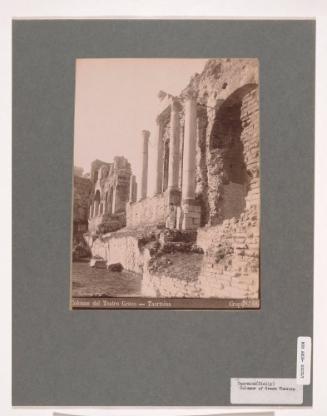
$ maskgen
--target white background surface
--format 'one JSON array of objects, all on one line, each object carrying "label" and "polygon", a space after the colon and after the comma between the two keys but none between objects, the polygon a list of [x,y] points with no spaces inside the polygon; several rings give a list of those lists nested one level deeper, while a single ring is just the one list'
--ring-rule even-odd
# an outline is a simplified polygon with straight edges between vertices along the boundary
[{"label": "white background surface", "polygon": [[[273,0],[269,1],[255,0],[210,0],[133,0],[128,1],[94,0],[7,0],[1,2],[0,33],[0,117],[1,147],[0,158],[1,190],[0,194],[1,242],[1,291],[0,314],[1,331],[0,352],[0,414],[6,416],[50,416],[54,411],[79,415],[111,415],[115,416],[144,415],[159,416],[240,413],[240,408],[134,408],[15,408],[11,408],[11,213],[11,18],[16,17],[102,17],[156,17],[263,18],[282,18],[317,17],[317,31],[316,104],[316,151],[315,182],[315,243],[314,354],[314,404],[312,409],[275,409],[276,416],[327,416],[327,410],[327,246],[327,64],[327,0]],[[243,412],[259,411],[264,409],[248,409]],[[296,361],[296,350],[294,356]]]}]

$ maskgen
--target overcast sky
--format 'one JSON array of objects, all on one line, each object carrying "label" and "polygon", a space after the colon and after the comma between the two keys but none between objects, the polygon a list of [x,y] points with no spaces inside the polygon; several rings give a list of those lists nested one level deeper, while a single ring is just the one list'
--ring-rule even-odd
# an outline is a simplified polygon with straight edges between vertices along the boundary
[{"label": "overcast sky", "polygon": [[[85,172],[89,172],[91,162],[96,159],[111,162],[114,156],[119,155],[125,156],[131,164],[133,172],[139,179],[141,163],[141,130],[146,129],[151,131],[149,153],[149,172],[153,166],[154,156],[155,119],[158,114],[159,106],[158,92],[162,90],[177,96],[186,85],[195,72],[201,72],[207,60],[201,59],[77,59],[76,64],[75,120],[74,147],[74,165],[82,167]],[[149,191],[152,191],[154,175],[149,174]]]}]

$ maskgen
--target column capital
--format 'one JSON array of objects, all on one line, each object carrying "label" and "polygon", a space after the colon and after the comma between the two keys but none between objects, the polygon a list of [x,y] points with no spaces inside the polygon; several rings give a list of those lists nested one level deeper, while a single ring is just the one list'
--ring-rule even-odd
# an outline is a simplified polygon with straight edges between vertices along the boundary
[{"label": "column capital", "polygon": [[147,140],[148,138],[149,140],[150,135],[150,131],[146,130],[142,130],[141,133],[143,138]]},{"label": "column capital", "polygon": [[170,101],[171,109],[172,112],[176,112],[178,113],[182,110],[182,106],[180,100],[176,97],[172,97]]},{"label": "column capital", "polygon": [[158,126],[163,126],[165,123],[169,122],[170,117],[171,109],[170,103],[168,101],[167,105],[164,110],[159,113],[156,118],[156,122]]},{"label": "column capital", "polygon": [[193,87],[189,86],[182,92],[182,96],[184,100],[195,100],[197,99],[198,93]]}]

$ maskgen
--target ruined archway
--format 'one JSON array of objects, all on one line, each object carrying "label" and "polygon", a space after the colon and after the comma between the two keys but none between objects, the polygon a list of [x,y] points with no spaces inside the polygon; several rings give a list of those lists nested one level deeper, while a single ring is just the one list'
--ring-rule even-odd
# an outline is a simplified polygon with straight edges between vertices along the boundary
[{"label": "ruined archway", "polygon": [[251,175],[248,163],[251,146],[249,146],[249,137],[254,134],[257,127],[257,120],[255,120],[258,116],[255,110],[258,105],[257,100],[257,84],[248,84],[233,92],[227,99],[222,102],[216,112],[209,138],[208,175],[208,197],[211,223],[217,223],[229,218],[238,218],[245,209],[250,177]]}]

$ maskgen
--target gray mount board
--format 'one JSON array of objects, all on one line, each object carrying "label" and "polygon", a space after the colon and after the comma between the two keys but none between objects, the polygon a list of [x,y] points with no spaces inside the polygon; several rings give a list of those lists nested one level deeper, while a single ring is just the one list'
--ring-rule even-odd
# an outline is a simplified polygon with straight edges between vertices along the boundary
[{"label": "gray mount board", "polygon": [[[230,404],[230,377],[294,378],[296,374],[296,345],[298,336],[313,336],[313,229],[315,22],[311,20],[253,21],[197,20],[17,20],[13,22],[13,362],[13,405],[72,406],[144,406],[148,405],[225,406]],[[261,310],[222,311],[122,310],[69,311],[69,289],[74,108],[74,75],[76,58],[107,58],[111,57],[169,57],[183,58],[232,57],[258,57],[260,64],[261,225]],[[304,386],[304,406],[312,403],[312,387]]]}]

